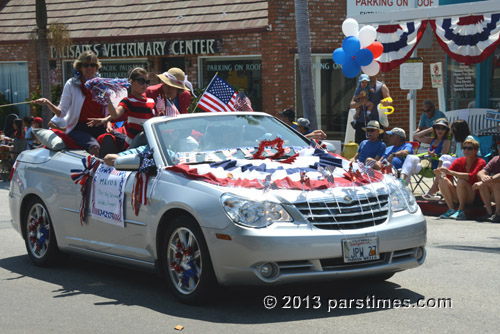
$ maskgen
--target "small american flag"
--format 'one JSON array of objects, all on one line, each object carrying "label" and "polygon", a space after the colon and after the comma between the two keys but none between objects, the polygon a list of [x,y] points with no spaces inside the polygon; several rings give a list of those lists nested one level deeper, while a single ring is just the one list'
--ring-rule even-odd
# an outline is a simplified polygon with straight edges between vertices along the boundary
[{"label": "small american flag", "polygon": [[202,109],[208,112],[226,112],[235,111],[235,104],[237,92],[225,81],[216,75],[215,75],[211,82],[200,99],[198,106]]},{"label": "small american flag", "polygon": [[174,103],[167,99],[166,101],[165,116],[176,117],[179,115],[179,112],[177,108]]}]

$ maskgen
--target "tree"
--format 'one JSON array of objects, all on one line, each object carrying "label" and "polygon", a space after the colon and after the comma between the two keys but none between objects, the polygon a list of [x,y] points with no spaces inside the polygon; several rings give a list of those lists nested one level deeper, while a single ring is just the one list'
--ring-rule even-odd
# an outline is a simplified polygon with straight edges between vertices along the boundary
[{"label": "tree", "polygon": [[315,106],[314,91],[312,76],[312,67],[311,46],[309,21],[308,2],[307,0],[294,0],[295,8],[296,28],[299,62],[299,67],[301,82],[302,105],[304,117],[310,121],[311,129],[317,129],[316,110]]},{"label": "tree", "polygon": [[[48,33],[47,24],[47,9],[45,0],[36,0],[36,13],[37,31],[39,46],[39,64],[42,96],[48,99],[51,99],[51,90],[49,76],[49,55],[47,33]],[[43,127],[47,129],[48,123],[52,115],[48,107],[44,105],[42,111]]]}]

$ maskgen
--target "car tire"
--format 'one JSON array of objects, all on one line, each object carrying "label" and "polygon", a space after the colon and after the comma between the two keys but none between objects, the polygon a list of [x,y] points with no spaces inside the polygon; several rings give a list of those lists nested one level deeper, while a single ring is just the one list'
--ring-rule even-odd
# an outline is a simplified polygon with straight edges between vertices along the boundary
[{"label": "car tire", "polygon": [[24,235],[25,243],[29,257],[34,264],[40,266],[49,266],[57,263],[60,258],[60,254],[52,223],[47,209],[43,202],[37,198],[30,201],[27,206],[28,209],[24,215],[23,220],[24,228]]},{"label": "car tire", "polygon": [[200,228],[196,221],[191,217],[187,215],[182,215],[174,218],[169,224],[164,234],[161,245],[161,264],[165,278],[170,289],[176,298],[184,303],[194,305],[200,305],[206,303],[217,285],[207,245]]}]

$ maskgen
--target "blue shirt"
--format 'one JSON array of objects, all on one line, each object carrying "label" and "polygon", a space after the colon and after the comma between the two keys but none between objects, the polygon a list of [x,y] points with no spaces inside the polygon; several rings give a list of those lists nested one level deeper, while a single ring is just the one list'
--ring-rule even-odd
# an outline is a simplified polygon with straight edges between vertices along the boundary
[{"label": "blue shirt", "polygon": [[[411,143],[406,142],[399,146],[388,146],[382,158],[386,158],[390,155],[397,152],[404,150],[408,150],[409,154],[413,154],[413,147]],[[392,164],[395,169],[401,169],[405,158],[404,158],[393,156]]]},{"label": "blue shirt", "polygon": [[33,129],[34,128],[30,127],[26,130],[25,135],[25,139],[27,139],[27,148],[25,149],[31,149],[33,144],[35,143],[35,139],[33,133]]},{"label": "blue shirt", "polygon": [[432,118],[429,118],[425,112],[421,115],[419,125],[420,130],[424,129],[425,128],[431,128],[433,125],[435,120],[439,119],[440,118],[446,118],[445,114],[441,111],[437,110],[435,110]]},{"label": "blue shirt", "polygon": [[378,156],[382,157],[385,152],[386,148],[386,144],[379,140],[378,140],[374,142],[370,142],[369,140],[364,140],[360,145],[357,152],[359,153],[358,160],[359,161],[363,163],[364,163],[367,158],[374,158]]}]

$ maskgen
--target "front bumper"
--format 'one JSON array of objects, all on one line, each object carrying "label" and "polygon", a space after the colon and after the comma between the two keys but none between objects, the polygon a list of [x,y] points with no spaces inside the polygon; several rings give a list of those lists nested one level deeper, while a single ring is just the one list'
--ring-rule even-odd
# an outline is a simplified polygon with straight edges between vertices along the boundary
[{"label": "front bumper", "polygon": [[[310,225],[277,225],[262,229],[246,229],[233,224],[224,230],[204,229],[214,268],[219,283],[223,285],[260,285],[285,283],[386,274],[400,271],[420,266],[424,262],[426,254],[424,247],[426,243],[426,224],[425,219],[419,210],[416,214],[397,214],[381,225],[355,230],[334,231],[318,229]],[[347,264],[343,262],[342,240],[349,238],[369,237],[378,236],[380,259],[375,261]],[[272,277],[266,278],[261,275],[260,268],[264,263],[271,263],[276,272]],[[231,236],[231,240],[222,240],[216,237],[217,233]]]}]

